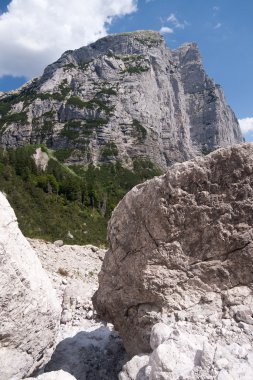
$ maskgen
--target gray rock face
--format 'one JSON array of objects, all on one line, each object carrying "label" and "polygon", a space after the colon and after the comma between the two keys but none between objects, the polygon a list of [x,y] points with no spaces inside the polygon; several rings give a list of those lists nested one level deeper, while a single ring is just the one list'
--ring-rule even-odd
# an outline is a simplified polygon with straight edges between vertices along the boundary
[{"label": "gray rock face", "polygon": [[20,231],[18,227],[15,215],[4,195],[0,192],[0,306],[0,380],[18,380],[30,374],[44,363],[48,358],[54,345],[54,339],[59,327],[61,309],[49,279],[42,267],[35,253]]},{"label": "gray rock face", "polygon": [[86,47],[64,53],[58,61],[46,68],[42,77],[24,86],[21,91],[0,97],[0,123],[1,133],[0,144],[7,147],[18,146],[30,143],[45,143],[54,149],[68,149],[67,162],[107,162],[119,159],[131,167],[133,159],[137,157],[147,157],[160,166],[165,168],[175,162],[186,160],[200,154],[211,151],[219,147],[241,142],[242,136],[235,115],[227,105],[222,90],[205,74],[196,44],[186,44],[174,51],[170,50],[159,33],[148,30],[106,37]]},{"label": "gray rock face", "polygon": [[203,158],[175,165],[162,177],[158,177],[134,188],[127,194],[114,211],[109,226],[109,240],[110,248],[105,257],[99,279],[99,289],[94,297],[94,305],[101,317],[113,323],[123,338],[127,350],[133,355],[150,351],[149,337],[152,326],[159,321],[191,321],[206,324],[228,318],[236,322],[237,328],[245,330],[252,342],[253,310],[253,296],[252,292],[253,266],[253,144],[242,144],[226,149],[221,149]]}]

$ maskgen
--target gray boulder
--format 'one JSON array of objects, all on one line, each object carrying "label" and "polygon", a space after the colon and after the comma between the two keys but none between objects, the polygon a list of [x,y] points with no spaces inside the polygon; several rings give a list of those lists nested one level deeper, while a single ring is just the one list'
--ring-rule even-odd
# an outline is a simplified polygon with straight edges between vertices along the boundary
[{"label": "gray boulder", "polygon": [[193,323],[221,323],[221,319],[230,319],[236,324],[236,328],[243,329],[252,338],[253,296],[252,292],[253,260],[253,144],[242,144],[226,149],[221,149],[205,157],[175,165],[163,176],[155,178],[133,188],[124,198],[113,212],[108,231],[110,248],[106,255],[99,277],[99,288],[93,299],[95,307],[101,317],[113,323],[123,338],[126,348],[131,355],[150,352],[150,332],[153,325],[158,322],[189,321]]},{"label": "gray boulder", "polygon": [[50,355],[54,345],[54,339],[58,329],[60,318],[61,309],[48,277],[35,253],[19,229],[15,215],[7,200],[4,195],[0,192],[0,380],[7,380],[9,379],[18,380],[30,374],[44,363]]}]

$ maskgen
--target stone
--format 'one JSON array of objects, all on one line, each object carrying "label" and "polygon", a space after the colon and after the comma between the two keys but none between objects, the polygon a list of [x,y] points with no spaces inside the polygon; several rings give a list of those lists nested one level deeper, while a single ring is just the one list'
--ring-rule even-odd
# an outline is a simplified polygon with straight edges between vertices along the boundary
[{"label": "stone", "polygon": [[54,290],[46,273],[43,269],[39,260],[32,248],[19,229],[15,215],[6,198],[1,192],[0,194],[0,310],[0,380],[7,380],[9,379],[16,380],[20,379],[29,374],[44,364],[50,355],[55,343],[55,337],[58,331],[59,326],[61,309]]},{"label": "stone", "polygon": [[44,153],[40,147],[36,149],[35,152],[32,156],[35,162],[37,167],[41,169],[43,171],[45,171],[48,165],[49,159],[48,155],[45,151]]},{"label": "stone", "polygon": [[215,363],[215,364],[219,370],[224,369],[222,368],[227,368],[229,364],[228,360],[225,358],[222,358],[218,359]]},{"label": "stone", "polygon": [[[169,338],[164,341],[164,343],[159,344],[157,348],[151,353],[148,365],[150,368],[150,380],[160,379],[170,379],[189,378],[195,366],[201,366],[201,360],[204,344],[207,343],[207,338],[193,334],[189,334],[181,329],[174,330],[174,337],[172,333]],[[168,335],[164,328],[165,336]],[[157,326],[158,330],[160,328],[156,324],[154,328]],[[161,334],[162,330],[160,330]]]},{"label": "stone", "polygon": [[87,312],[86,317],[88,319],[92,319],[93,317],[93,311],[91,310]]},{"label": "stone", "polygon": [[[99,288],[92,300],[100,317],[113,324],[123,338],[126,349],[132,355],[150,352],[150,336],[152,328],[157,322],[165,322],[180,311],[186,311],[188,321],[194,321],[195,325],[203,326],[205,322],[198,316],[205,316],[206,322],[215,315],[217,329],[207,326],[219,341],[225,339],[222,333],[222,320],[224,312],[232,319],[236,310],[246,310],[249,319],[252,314],[253,238],[253,144],[247,143],[216,151],[205,157],[173,165],[164,176],[157,177],[133,188],[118,205],[114,211],[108,227],[109,249],[106,254],[99,277]],[[253,338],[241,332],[246,342]],[[242,312],[239,317],[245,319]]]},{"label": "stone", "polygon": [[149,362],[149,356],[147,355],[137,355],[139,356],[135,356],[123,366],[121,373],[119,375],[119,380],[134,380],[139,379],[137,380],[142,380],[142,376],[144,380],[145,380],[144,373],[145,375],[145,368]]},{"label": "stone", "polygon": [[222,369],[219,373],[217,379],[218,380],[236,380],[224,369]]},{"label": "stone", "polygon": [[61,240],[56,240],[54,243],[55,246],[58,247],[62,247],[64,244],[65,243]]},{"label": "stone", "polygon": [[27,380],[31,380],[35,379],[40,380],[75,380],[75,377],[74,377],[70,374],[69,373],[62,370],[58,370],[60,371],[54,371],[42,374],[35,378],[31,377],[25,379]]},{"label": "stone", "polygon": [[167,325],[164,323],[158,323],[154,325],[151,331],[150,344],[151,348],[154,350],[161,344],[166,341],[170,337],[172,333],[172,329]]},{"label": "stone", "polygon": [[[48,273],[51,279],[64,314],[69,314],[68,322],[60,324],[60,328],[56,338],[56,347],[49,362],[43,368],[44,372],[48,373],[48,377],[54,371],[63,370],[69,372],[75,379],[104,380],[118,380],[118,374],[126,360],[126,353],[124,349],[122,341],[116,331],[114,331],[113,326],[94,319],[90,320],[86,319],[86,308],[88,312],[92,307],[91,297],[98,286],[97,272],[101,269],[101,260],[104,256],[106,250],[91,246],[65,245],[58,247],[51,243],[35,239],[29,239],[30,244],[32,245],[41,261],[44,268]],[[67,280],[67,285],[62,285],[62,280],[66,278],[59,273],[59,268],[65,268],[69,273]],[[85,274],[91,271],[95,274],[92,277]]]},{"label": "stone", "polygon": [[[158,166],[165,169],[175,162],[181,162],[199,155],[206,154],[214,149],[243,141],[238,122],[233,112],[227,104],[222,89],[205,73],[198,48],[195,43],[188,43],[173,51],[167,47],[163,38],[157,31],[137,31],[136,32],[107,36],[85,47],[72,51],[67,51],[54,63],[48,66],[40,78],[35,79],[17,91],[0,95],[0,102],[6,102],[11,95],[11,111],[2,117],[3,127],[0,136],[0,147],[15,147],[33,143],[45,143],[53,149],[62,149],[69,150],[69,156],[65,159],[66,163],[82,163],[113,162],[120,160],[125,166],[132,167],[136,157],[149,159]],[[10,114],[22,112],[28,117],[26,122],[10,122],[8,118]],[[115,147],[106,154],[106,148],[111,146]],[[48,126],[45,131],[45,121]]]},{"label": "stone", "polygon": [[73,235],[69,230],[67,236],[69,239],[74,239],[74,236]]},{"label": "stone", "polygon": [[65,324],[71,321],[72,319],[72,312],[69,310],[64,310],[62,313],[61,319],[61,323]]}]

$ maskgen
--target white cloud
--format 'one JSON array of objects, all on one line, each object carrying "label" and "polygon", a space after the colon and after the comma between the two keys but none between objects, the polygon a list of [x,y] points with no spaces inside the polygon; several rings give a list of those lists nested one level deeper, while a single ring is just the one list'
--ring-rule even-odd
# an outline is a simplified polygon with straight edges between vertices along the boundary
[{"label": "white cloud", "polygon": [[240,119],[238,120],[241,128],[242,132],[245,133],[252,131],[253,131],[253,117],[248,117],[246,118]]},{"label": "white cloud", "polygon": [[107,29],[109,25],[115,17],[133,13],[137,8],[137,0],[42,0],[12,0],[8,7],[8,11],[0,16],[0,76],[7,75],[32,77],[41,73],[44,67],[55,60],[66,50],[75,49],[94,41],[99,38],[107,34]]},{"label": "white cloud", "polygon": [[170,34],[174,33],[173,29],[169,27],[163,27],[160,29],[160,33],[165,34]]},{"label": "white cloud", "polygon": [[183,29],[189,24],[186,21],[180,22],[177,17],[176,17],[174,13],[171,13],[169,17],[168,16],[167,21],[171,23],[175,28]]},{"label": "white cloud", "polygon": [[214,29],[218,29],[221,28],[222,25],[219,21],[214,27]]}]

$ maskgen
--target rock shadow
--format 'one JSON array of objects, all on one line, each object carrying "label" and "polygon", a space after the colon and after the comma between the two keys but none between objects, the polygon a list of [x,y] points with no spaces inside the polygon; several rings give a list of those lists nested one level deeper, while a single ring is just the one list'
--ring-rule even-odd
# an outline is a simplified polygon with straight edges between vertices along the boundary
[{"label": "rock shadow", "polygon": [[83,331],[78,333],[73,337],[62,340],[57,346],[50,360],[46,365],[44,370],[45,372],[56,371],[61,369],[71,374],[78,380],[118,380],[118,374],[127,359],[127,355],[121,339],[118,334],[107,327],[102,326],[96,329],[88,331]]}]

